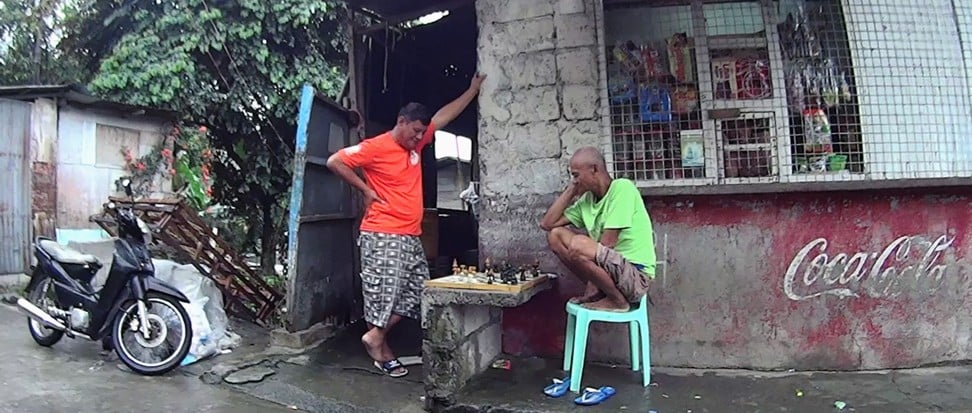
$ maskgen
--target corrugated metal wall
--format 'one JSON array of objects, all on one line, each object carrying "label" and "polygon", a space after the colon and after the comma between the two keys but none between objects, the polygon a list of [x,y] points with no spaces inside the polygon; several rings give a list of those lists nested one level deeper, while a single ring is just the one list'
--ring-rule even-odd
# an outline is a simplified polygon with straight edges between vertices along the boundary
[{"label": "corrugated metal wall", "polygon": [[31,106],[26,103],[0,99],[0,181],[2,185],[0,189],[0,274],[22,273],[26,272],[30,241],[30,190],[28,177],[30,116]]}]

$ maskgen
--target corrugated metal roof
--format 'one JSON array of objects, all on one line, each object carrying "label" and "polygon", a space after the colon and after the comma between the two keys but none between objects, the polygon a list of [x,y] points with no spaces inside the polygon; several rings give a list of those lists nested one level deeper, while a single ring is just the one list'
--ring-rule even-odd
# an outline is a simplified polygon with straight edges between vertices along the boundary
[{"label": "corrugated metal roof", "polygon": [[473,4],[475,0],[347,0],[351,6],[366,9],[375,13],[385,18],[392,18],[417,14],[424,14],[456,7],[460,5]]},{"label": "corrugated metal roof", "polygon": [[84,108],[97,109],[121,113],[131,116],[147,116],[175,120],[180,117],[180,112],[157,108],[134,105],[110,101],[102,100],[94,96],[84,87],[78,84],[64,84],[62,85],[28,85],[0,86],[0,98],[23,101],[28,101],[40,98],[58,98],[66,101],[73,106]]}]

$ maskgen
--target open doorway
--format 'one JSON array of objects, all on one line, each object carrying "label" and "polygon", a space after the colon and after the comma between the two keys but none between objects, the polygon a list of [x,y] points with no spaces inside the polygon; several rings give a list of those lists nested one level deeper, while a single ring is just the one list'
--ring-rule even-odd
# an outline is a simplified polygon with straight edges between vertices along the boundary
[{"label": "open doorway", "polygon": [[[446,104],[466,89],[477,68],[477,23],[474,2],[425,1],[397,2],[358,0],[361,11],[374,13],[388,19],[389,25],[374,25],[367,29],[359,55],[361,74],[357,82],[360,89],[366,137],[374,136],[390,129],[394,124],[399,109],[408,102],[420,102],[434,111]],[[478,179],[477,133],[478,129],[478,103],[474,100],[464,112],[443,130],[438,131],[435,141],[422,152],[424,205],[426,212],[423,224],[423,240],[433,279],[450,273],[453,261],[467,265],[478,265],[478,229],[475,218],[467,203],[460,201],[459,194]]]}]

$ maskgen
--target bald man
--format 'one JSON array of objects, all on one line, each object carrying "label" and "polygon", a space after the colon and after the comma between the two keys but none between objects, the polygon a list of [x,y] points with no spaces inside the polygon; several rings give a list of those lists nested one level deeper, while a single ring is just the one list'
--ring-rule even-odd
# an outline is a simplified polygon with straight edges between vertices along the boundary
[{"label": "bald man", "polygon": [[[550,207],[542,219],[541,228],[548,232],[549,247],[572,273],[587,284],[584,294],[570,300],[593,309],[612,311],[629,311],[631,303],[636,303],[647,294],[650,280],[654,278],[655,258],[652,224],[639,191],[632,181],[623,178],[613,179],[607,172],[604,158],[595,147],[583,147],[570,158],[569,169],[573,179],[566,189]],[[570,225],[587,232],[582,234],[570,230]]]}]

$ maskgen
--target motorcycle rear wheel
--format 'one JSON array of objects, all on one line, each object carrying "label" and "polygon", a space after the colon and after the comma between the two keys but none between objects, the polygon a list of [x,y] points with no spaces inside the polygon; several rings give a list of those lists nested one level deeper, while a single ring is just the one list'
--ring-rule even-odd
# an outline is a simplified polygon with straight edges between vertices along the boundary
[{"label": "motorcycle rear wheel", "polygon": [[[190,317],[180,302],[170,296],[150,293],[146,298],[147,315],[150,332],[150,337],[146,339],[140,331],[140,320],[138,308],[138,301],[132,300],[123,304],[112,325],[112,343],[116,353],[124,364],[139,374],[151,376],[164,374],[179,366],[189,352],[192,341],[192,329]],[[161,354],[161,361],[147,360],[156,354]],[[155,311],[164,311],[169,314],[158,315]],[[168,325],[169,321],[175,322],[173,326]],[[170,334],[178,334],[171,338]]]},{"label": "motorcycle rear wheel", "polygon": [[[33,319],[28,316],[28,330],[33,340],[39,345],[45,347],[51,347],[62,339],[64,335],[63,331],[50,328]],[[26,299],[46,312],[49,305],[56,305],[51,297],[47,297],[51,282],[51,278],[45,278],[36,284],[34,288],[29,293]]]}]

